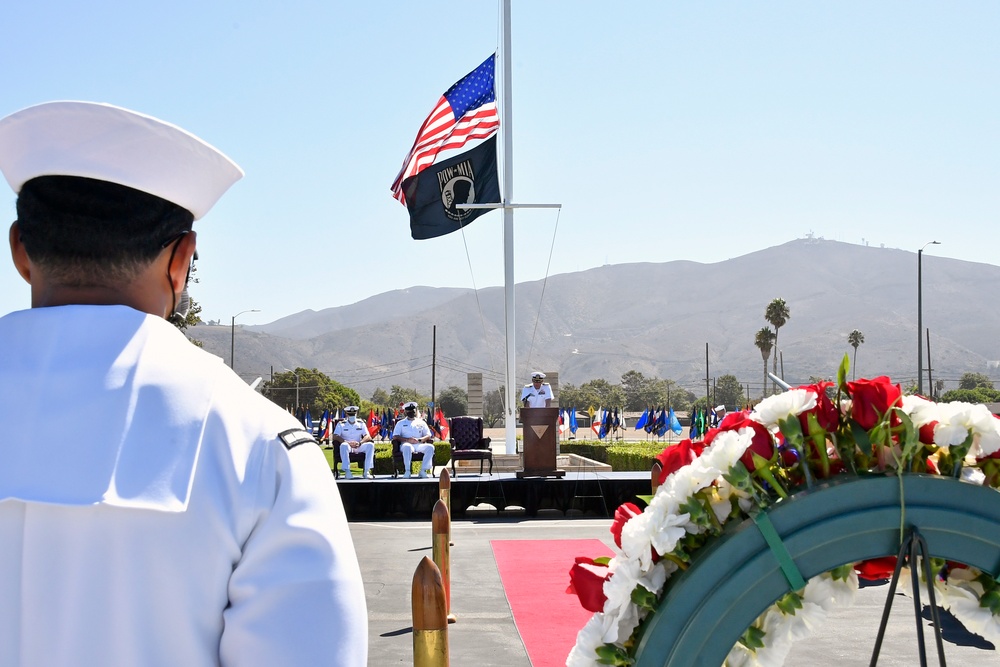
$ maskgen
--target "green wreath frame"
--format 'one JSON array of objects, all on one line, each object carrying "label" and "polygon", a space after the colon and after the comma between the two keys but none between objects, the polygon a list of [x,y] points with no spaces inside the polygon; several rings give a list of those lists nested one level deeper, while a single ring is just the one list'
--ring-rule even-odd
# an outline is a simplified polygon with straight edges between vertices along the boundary
[{"label": "green wreath frame", "polygon": [[[799,493],[768,510],[768,517],[805,580],[844,564],[877,557],[897,555],[901,541],[901,526],[919,529],[933,557],[959,561],[996,576],[1000,575],[1000,496],[996,490],[945,477],[909,473],[901,477],[852,477],[830,482]],[[780,597],[790,591],[789,583],[754,520],[746,520],[701,549],[695,562],[674,580],[654,614],[646,621],[635,654],[635,667],[719,667],[749,625]]]}]

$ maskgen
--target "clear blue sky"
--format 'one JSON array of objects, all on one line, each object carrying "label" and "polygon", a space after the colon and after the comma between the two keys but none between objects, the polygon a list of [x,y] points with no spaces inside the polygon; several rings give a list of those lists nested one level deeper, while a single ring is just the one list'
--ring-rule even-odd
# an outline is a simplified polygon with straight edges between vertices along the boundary
[{"label": "clear blue sky", "polygon": [[[996,265],[1000,190],[1000,4],[992,0],[943,2],[606,2],[513,0],[514,194],[517,202],[562,203],[550,274],[576,271],[606,264],[684,259],[712,263],[811,234],[842,241],[916,250],[930,239],[943,242],[928,253]],[[203,318],[224,320],[248,308],[240,323],[261,324],[299,311],[347,304],[388,290],[418,285],[472,287],[502,284],[501,222],[497,211],[482,217],[461,234],[420,242],[410,240],[406,210],[390,197],[389,187],[423,119],[443,91],[498,47],[498,6],[489,0],[471,2],[186,0],[165,2],[37,0],[6,5],[0,36],[0,115],[53,98],[112,102],[172,121],[224,150],[248,173],[197,227],[201,259],[193,295],[203,306]],[[516,216],[517,281],[544,277],[557,219],[554,211],[519,211]],[[29,290],[5,260],[0,262],[0,314],[28,306]],[[4,188],[0,201],[5,225],[14,219],[14,195]],[[469,273],[465,243],[476,271]]]}]

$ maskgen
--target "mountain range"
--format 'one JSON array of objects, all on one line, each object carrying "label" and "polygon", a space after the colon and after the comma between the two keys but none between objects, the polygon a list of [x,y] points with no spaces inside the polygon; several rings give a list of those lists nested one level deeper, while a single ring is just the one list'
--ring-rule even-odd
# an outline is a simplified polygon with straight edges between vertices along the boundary
[{"label": "mountain range", "polygon": [[[600,377],[615,385],[628,369],[675,381],[700,395],[706,379],[732,373],[758,395],[763,381],[764,362],[753,341],[757,331],[767,325],[763,314],[771,299],[783,298],[791,316],[777,334],[784,379],[795,385],[812,377],[832,377],[844,354],[855,355],[846,338],[854,328],[863,332],[865,341],[857,350],[857,376],[888,375],[905,386],[916,382],[917,256],[914,252],[807,238],[708,265],[687,260],[610,265],[518,284],[515,289],[517,382],[523,385],[532,369],[559,372],[559,382],[578,384]],[[483,372],[486,390],[503,383],[504,353],[503,288],[435,288],[418,286],[383,293],[349,305],[302,312],[259,326],[198,325],[187,333],[228,362],[233,345],[236,371],[249,380],[298,366],[316,368],[368,398],[377,387],[388,390],[394,383],[430,394],[432,369],[437,390],[452,385],[466,387],[466,372]],[[982,307],[1000,293],[1000,266],[924,255],[922,261],[922,323],[930,332],[932,373],[953,389],[962,373],[972,371],[994,376],[1000,363],[1000,311]]]}]

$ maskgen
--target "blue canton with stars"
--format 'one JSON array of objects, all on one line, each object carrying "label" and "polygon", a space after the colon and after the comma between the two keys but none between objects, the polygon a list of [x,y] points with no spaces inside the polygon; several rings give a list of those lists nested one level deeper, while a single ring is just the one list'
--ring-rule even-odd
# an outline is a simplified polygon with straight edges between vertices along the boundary
[{"label": "blue canton with stars", "polygon": [[470,111],[495,100],[494,80],[495,72],[495,53],[478,67],[452,86],[444,95],[452,108],[456,121]]}]

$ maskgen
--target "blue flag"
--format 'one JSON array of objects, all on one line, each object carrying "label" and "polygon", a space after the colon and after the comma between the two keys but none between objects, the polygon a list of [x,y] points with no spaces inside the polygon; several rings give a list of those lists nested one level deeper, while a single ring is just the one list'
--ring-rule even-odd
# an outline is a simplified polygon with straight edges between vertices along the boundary
[{"label": "blue flag", "polygon": [[666,413],[665,409],[661,409],[660,413],[656,420],[655,427],[656,435],[661,438],[666,432],[667,428],[667,422]]},{"label": "blue flag", "polygon": [[313,428],[313,421],[311,416],[311,412],[307,409],[305,412],[304,424],[307,430],[312,434]]},{"label": "blue flag", "polygon": [[668,420],[671,431],[677,435],[681,434],[683,429],[672,407],[669,412]]},{"label": "blue flag", "polygon": [[648,407],[642,414],[635,426],[635,430],[639,430],[645,427],[649,414]]},{"label": "blue flag", "polygon": [[570,411],[569,428],[571,433],[575,435],[578,429],[577,421],[576,416],[576,409],[574,406]]}]

